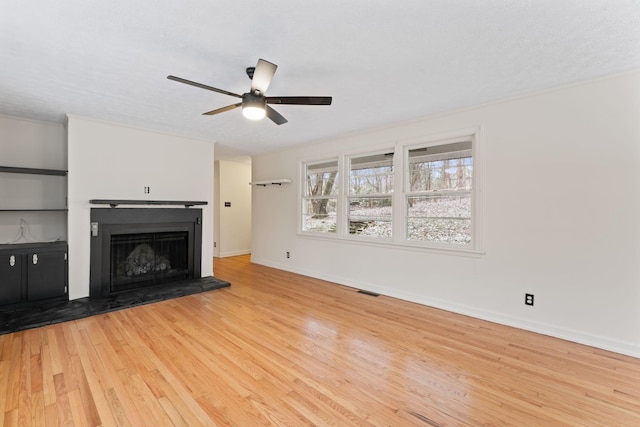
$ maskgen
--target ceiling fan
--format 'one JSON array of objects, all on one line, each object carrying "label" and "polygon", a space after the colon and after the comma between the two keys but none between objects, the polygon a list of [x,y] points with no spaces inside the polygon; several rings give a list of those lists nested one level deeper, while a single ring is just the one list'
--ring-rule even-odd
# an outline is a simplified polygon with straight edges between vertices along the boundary
[{"label": "ceiling fan", "polygon": [[272,108],[269,104],[314,105],[330,105],[332,101],[332,97],[309,96],[291,96],[269,97],[264,95],[277,69],[277,65],[259,58],[256,67],[248,67],[245,71],[252,81],[250,91],[241,95],[171,75],[166,78],[171,80],[242,99],[241,102],[203,113],[203,115],[213,115],[232,110],[241,106],[244,117],[254,120],[258,120],[267,117],[278,125],[287,123],[287,119]]}]

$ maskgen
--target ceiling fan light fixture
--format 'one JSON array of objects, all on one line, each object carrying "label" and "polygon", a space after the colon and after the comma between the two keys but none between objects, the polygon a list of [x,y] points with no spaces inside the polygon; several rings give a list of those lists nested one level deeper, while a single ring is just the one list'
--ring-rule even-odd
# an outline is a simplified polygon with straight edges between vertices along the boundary
[{"label": "ceiling fan light fixture", "polygon": [[242,112],[245,118],[252,120],[259,120],[265,118],[266,112],[264,106],[260,105],[244,105],[242,108]]},{"label": "ceiling fan light fixture", "polygon": [[243,115],[248,119],[253,120],[258,120],[263,119],[266,115],[266,103],[265,98],[249,93],[243,95],[242,110]]}]

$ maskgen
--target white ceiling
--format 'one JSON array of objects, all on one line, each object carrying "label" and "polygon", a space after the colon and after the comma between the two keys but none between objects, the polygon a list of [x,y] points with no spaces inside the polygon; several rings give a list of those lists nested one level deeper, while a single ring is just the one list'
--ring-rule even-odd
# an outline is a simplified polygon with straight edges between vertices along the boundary
[{"label": "white ceiling", "polygon": [[[217,141],[216,154],[222,157],[240,153],[254,154],[312,141],[624,71],[640,68],[640,0],[409,0],[397,1],[365,0],[336,1],[164,0],[36,0],[26,1],[0,0],[0,114],[62,123],[67,113]],[[267,95],[310,95],[333,96],[332,106],[279,106],[275,108],[290,121],[280,127],[267,120],[253,123],[243,118],[239,109],[214,116],[201,116],[203,112],[237,102],[234,98],[165,79],[170,74],[241,94],[250,89],[245,67],[254,66],[259,57],[279,65]]]}]

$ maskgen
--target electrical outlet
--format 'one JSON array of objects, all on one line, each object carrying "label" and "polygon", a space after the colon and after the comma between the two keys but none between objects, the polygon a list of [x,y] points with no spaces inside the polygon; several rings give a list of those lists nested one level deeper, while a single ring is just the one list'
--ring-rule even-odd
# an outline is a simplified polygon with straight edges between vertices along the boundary
[{"label": "electrical outlet", "polygon": [[288,250],[286,253],[286,258],[289,259],[290,257],[290,253]]},{"label": "electrical outlet", "polygon": [[215,242],[214,241],[213,247],[216,248],[217,247],[217,243]]},{"label": "electrical outlet", "polygon": [[525,305],[533,306],[534,304],[534,295],[532,294],[525,294]]}]

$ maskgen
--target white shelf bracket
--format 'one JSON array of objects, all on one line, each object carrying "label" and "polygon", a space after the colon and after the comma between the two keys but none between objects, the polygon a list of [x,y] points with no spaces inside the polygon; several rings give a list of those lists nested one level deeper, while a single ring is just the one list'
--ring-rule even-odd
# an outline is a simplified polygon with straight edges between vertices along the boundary
[{"label": "white shelf bracket", "polygon": [[281,186],[283,184],[290,184],[292,181],[289,179],[284,178],[282,179],[276,179],[260,181],[252,182],[248,183],[251,185],[261,186],[265,187],[268,185],[277,185]]}]

